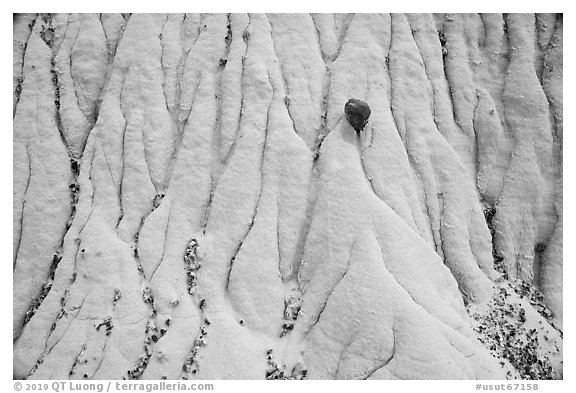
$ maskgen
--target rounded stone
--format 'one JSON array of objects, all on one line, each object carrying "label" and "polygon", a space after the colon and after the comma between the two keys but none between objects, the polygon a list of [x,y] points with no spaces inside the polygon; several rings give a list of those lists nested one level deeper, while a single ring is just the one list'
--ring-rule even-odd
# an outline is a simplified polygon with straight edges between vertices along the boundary
[{"label": "rounded stone", "polygon": [[358,99],[351,98],[345,105],[345,112],[347,121],[352,125],[354,129],[358,132],[362,131],[367,123],[371,113],[371,109],[369,105],[365,102]]}]

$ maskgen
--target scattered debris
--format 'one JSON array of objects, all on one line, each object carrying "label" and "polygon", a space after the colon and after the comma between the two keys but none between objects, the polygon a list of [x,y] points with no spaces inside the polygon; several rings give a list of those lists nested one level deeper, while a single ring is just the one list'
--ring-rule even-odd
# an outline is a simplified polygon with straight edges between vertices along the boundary
[{"label": "scattered debris", "polygon": [[561,337],[563,337],[563,333],[556,325],[553,318],[553,314],[551,310],[544,304],[543,294],[539,291],[532,285],[522,280],[518,279],[510,280],[512,288],[519,296],[521,298],[526,298],[529,302],[539,314],[547,320],[551,326],[555,328],[560,334]]},{"label": "scattered debris", "polygon": [[139,379],[142,375],[148,364],[148,362],[150,357],[148,354],[144,354],[146,355],[141,356],[133,369],[128,371],[127,374],[127,379],[126,377],[123,379],[136,380],[134,379]]},{"label": "scattered debris", "polygon": [[96,330],[99,331],[103,327],[105,327],[105,330],[106,336],[110,336],[113,328],[112,318],[111,317],[107,317],[105,320],[97,325],[96,326]]},{"label": "scattered debris", "polygon": [[294,329],[294,323],[292,322],[287,322],[289,323],[284,323],[282,327],[282,331],[280,337],[282,337],[286,335],[286,334]]},{"label": "scattered debris", "polygon": [[20,96],[22,90],[22,86],[24,81],[24,77],[23,75],[19,75],[17,78],[17,84],[15,89],[17,97],[18,96]]},{"label": "scattered debris", "polygon": [[448,50],[446,46],[446,39],[445,35],[443,31],[439,31],[438,34],[441,45],[441,47],[442,57],[444,58],[447,56],[448,52]]},{"label": "scattered debris", "polygon": [[120,290],[116,288],[114,290],[113,303],[114,307],[118,301],[119,300],[121,299],[122,295]]},{"label": "scattered debris", "polygon": [[164,193],[159,193],[155,195],[152,202],[153,205],[153,209],[155,209],[159,207],[165,195]]},{"label": "scattered debris", "polygon": [[69,372],[69,377],[70,377],[75,374],[76,368],[76,367],[79,363],[87,363],[87,359],[85,359],[81,362],[80,359],[86,348],[86,344],[83,344],[81,348],[81,349],[76,357],[74,362]]},{"label": "scattered debris", "polygon": [[71,184],[69,186],[72,198],[72,203],[75,205],[78,201],[79,194],[80,188],[78,181],[75,177]]},{"label": "scattered debris", "polygon": [[446,43],[446,39],[445,35],[443,31],[438,31],[438,34],[441,45],[444,47]]},{"label": "scattered debris", "polygon": [[[532,306],[533,306],[540,315],[547,319],[550,324],[562,334],[561,330],[555,325],[553,318],[553,314],[544,303],[543,296],[535,286],[522,280],[509,277],[504,266],[504,258],[499,254],[494,246],[493,247],[494,268],[503,275],[504,279],[509,281],[512,289],[522,298],[527,298]],[[484,206],[483,210],[487,224],[493,239],[495,234],[494,223],[494,219],[496,212],[496,208],[484,202]],[[539,242],[535,247],[535,253],[544,253],[546,245]],[[492,240],[493,245],[496,243]],[[523,315],[521,318],[525,318]]]},{"label": "scattered debris", "polygon": [[267,359],[266,380],[302,380],[306,378],[308,370],[306,368],[301,362],[297,362],[289,374],[286,371],[286,365],[282,365],[280,368],[273,358],[273,350],[271,349],[267,351]]},{"label": "scattered debris", "polygon": [[35,314],[42,303],[50,291],[52,287],[54,279],[56,269],[62,258],[62,254],[61,250],[57,250],[54,255],[49,275],[47,281],[43,285],[40,294],[32,302],[25,315],[23,325],[26,325]]},{"label": "scattered debris", "polygon": [[284,305],[285,303],[284,318],[286,320],[296,320],[298,316],[299,312],[301,308],[302,300],[299,294],[293,293],[289,295],[288,299],[285,300]]},{"label": "scattered debris", "polygon": [[284,320],[286,320],[282,327],[282,331],[280,337],[286,336],[285,335],[294,329],[294,322],[297,318],[300,310],[302,301],[301,296],[295,292],[290,294],[284,302],[285,309],[284,310]]},{"label": "scattered debris", "polygon": [[48,294],[52,286],[52,281],[47,281],[42,287],[40,295],[32,302],[30,306],[26,312],[23,324],[26,325],[35,314],[45,298]]},{"label": "scattered debris", "polygon": [[182,367],[182,372],[185,374],[181,377],[184,379],[188,379],[189,374],[197,374],[199,370],[199,365],[196,359],[199,349],[206,346],[205,336],[207,336],[206,325],[202,325],[200,328],[200,332],[199,336],[195,340],[192,348],[188,357],[186,361]]},{"label": "scattered debris", "polygon": [[150,304],[153,308],[154,302],[154,298],[152,294],[152,291],[150,287],[146,287],[143,291],[142,296],[144,303]]},{"label": "scattered debris", "polygon": [[226,44],[229,46],[231,44],[232,38],[232,34],[231,25],[229,22],[227,25],[227,33],[224,39]]},{"label": "scattered debris", "polygon": [[45,13],[40,15],[44,23],[41,27],[40,35],[44,42],[51,48],[52,48],[54,41],[54,33],[55,29],[53,24],[53,20],[54,14],[50,13]]},{"label": "scattered debris", "polygon": [[270,360],[268,360],[268,368],[266,371],[266,379],[269,380],[287,379],[289,378],[285,378],[285,371],[284,369],[280,369],[276,363]]},{"label": "scattered debris", "polygon": [[[489,310],[485,315],[475,312],[470,315],[475,320],[474,329],[479,335],[478,339],[496,358],[505,359],[518,371],[518,376],[514,376],[509,372],[508,378],[539,379],[558,379],[558,373],[551,365],[548,356],[541,351],[539,347],[540,338],[537,329],[526,328],[526,312],[519,302],[516,306],[508,300],[514,290],[519,296],[523,291],[527,291],[527,286],[521,286],[517,289],[515,285],[510,284],[510,288],[498,287],[494,297],[488,305]],[[506,364],[501,361],[501,365]]]},{"label": "scattered debris", "polygon": [[147,337],[144,341],[144,355],[141,356],[136,364],[133,369],[127,372],[127,377],[124,377],[124,379],[139,379],[144,372],[148,364],[149,360],[152,355],[152,342],[157,342],[158,338],[157,336],[158,330],[155,324],[154,324],[147,320],[145,327],[145,333]]},{"label": "scattered debris", "polygon": [[73,173],[73,174],[78,175],[79,173],[80,168],[79,167],[79,163],[77,159],[75,158],[69,158],[71,169]]},{"label": "scattered debris", "polygon": [[[194,360],[195,354],[189,356],[185,364],[183,365],[182,370],[185,374],[196,374],[199,370],[198,363]],[[186,375],[181,378],[185,379],[189,379]]]},{"label": "scattered debris", "polygon": [[198,254],[198,243],[196,239],[191,239],[187,244],[183,258],[184,260],[187,277],[188,291],[191,295],[195,294],[197,285],[197,278],[196,273],[201,267],[200,260]]},{"label": "scattered debris", "polygon": [[195,271],[199,270],[201,266],[198,257],[197,249],[198,247],[198,243],[196,239],[191,239],[187,244],[185,252],[184,259],[186,265],[189,270]]},{"label": "scattered debris", "polygon": [[496,212],[496,207],[483,201],[483,211],[488,228],[491,234],[493,247],[492,252],[493,257],[494,261],[494,266],[495,270],[502,274],[504,279],[508,279],[509,278],[504,266],[504,258],[500,255],[496,249],[495,244],[494,238],[495,234],[494,224],[494,220]]},{"label": "scattered debris", "polygon": [[145,326],[145,334],[149,334],[149,333],[158,331],[156,325],[155,325],[149,321],[148,320]]}]

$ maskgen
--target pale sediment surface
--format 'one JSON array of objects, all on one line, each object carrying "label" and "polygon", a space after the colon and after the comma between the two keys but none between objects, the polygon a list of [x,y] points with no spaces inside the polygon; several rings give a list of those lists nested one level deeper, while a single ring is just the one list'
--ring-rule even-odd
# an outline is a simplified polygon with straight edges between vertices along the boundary
[{"label": "pale sediment surface", "polygon": [[[22,14],[14,16],[13,353],[14,378],[78,379],[445,379],[562,378],[562,276],[563,16],[558,14]],[[344,105],[350,97],[366,101],[373,111],[365,129],[358,134],[344,118]]]}]

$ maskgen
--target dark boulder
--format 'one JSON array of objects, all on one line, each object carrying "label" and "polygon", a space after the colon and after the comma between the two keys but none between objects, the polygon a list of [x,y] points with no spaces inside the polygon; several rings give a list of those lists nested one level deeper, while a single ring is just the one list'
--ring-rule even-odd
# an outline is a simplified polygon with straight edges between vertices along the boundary
[{"label": "dark boulder", "polygon": [[347,121],[352,125],[354,129],[358,132],[362,131],[367,123],[371,113],[371,109],[368,104],[363,101],[357,99],[351,98],[345,105],[345,112]]}]

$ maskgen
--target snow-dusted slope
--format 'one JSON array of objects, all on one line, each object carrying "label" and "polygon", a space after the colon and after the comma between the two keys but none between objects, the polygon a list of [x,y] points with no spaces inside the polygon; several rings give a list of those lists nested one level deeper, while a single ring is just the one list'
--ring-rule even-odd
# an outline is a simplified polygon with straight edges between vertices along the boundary
[{"label": "snow-dusted slope", "polygon": [[[14,299],[14,377],[43,379],[92,378],[368,379],[559,378],[562,369],[562,15],[548,14],[383,14],[153,14],[24,14],[14,18]],[[358,134],[344,118],[344,105],[350,97],[368,102],[373,113],[363,132]]]}]

